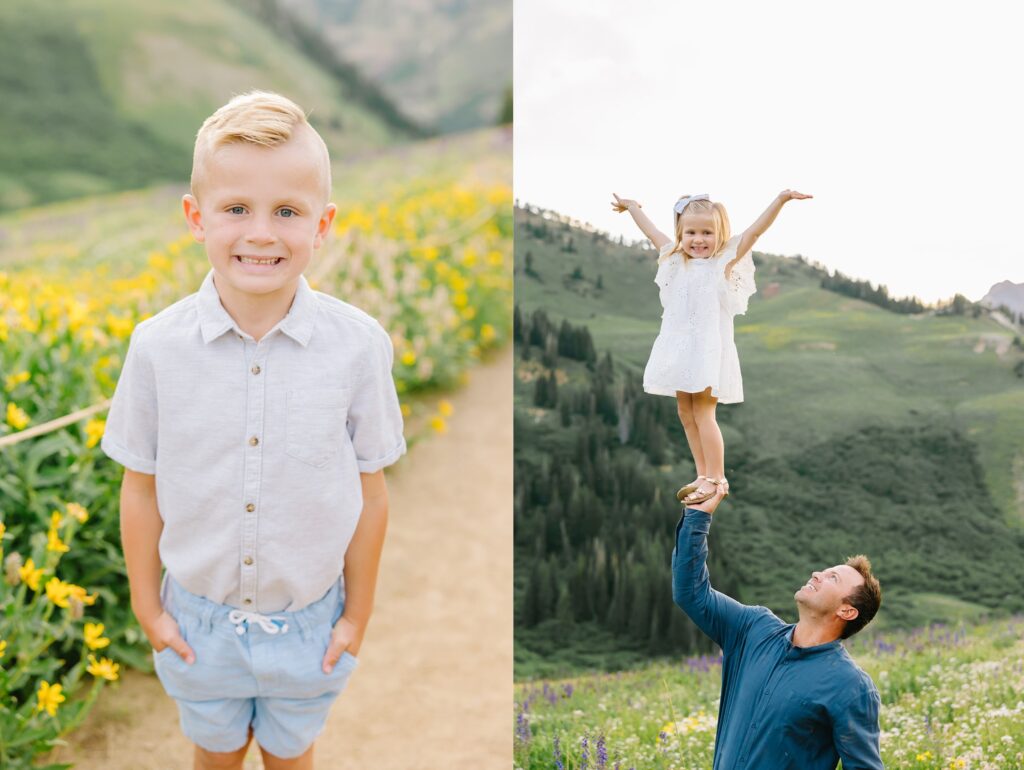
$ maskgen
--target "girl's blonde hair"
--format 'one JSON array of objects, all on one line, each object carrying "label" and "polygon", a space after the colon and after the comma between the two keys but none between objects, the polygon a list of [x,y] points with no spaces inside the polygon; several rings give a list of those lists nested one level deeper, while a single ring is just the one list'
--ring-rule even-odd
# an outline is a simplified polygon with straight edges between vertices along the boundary
[{"label": "girl's blonde hair", "polygon": [[315,149],[323,196],[326,201],[331,193],[331,176],[329,153],[323,139],[309,123],[303,110],[291,100],[277,93],[261,91],[252,91],[234,97],[205,120],[197,134],[194,150],[191,180],[192,193],[197,197],[209,158],[221,146],[236,143],[245,143],[267,147],[273,147],[288,141],[297,132],[309,130]]},{"label": "girl's blonde hair", "polygon": [[[712,256],[717,256],[731,237],[730,223],[724,204],[701,199],[690,202],[684,209],[682,213],[675,213],[674,227],[675,241],[673,249],[659,259],[665,259],[677,252],[683,255],[684,262],[690,258],[685,253],[682,248],[683,229],[682,224],[683,216],[687,214],[711,214],[713,220],[715,232],[715,246]],[[679,201],[688,196],[684,195],[679,197]]]}]

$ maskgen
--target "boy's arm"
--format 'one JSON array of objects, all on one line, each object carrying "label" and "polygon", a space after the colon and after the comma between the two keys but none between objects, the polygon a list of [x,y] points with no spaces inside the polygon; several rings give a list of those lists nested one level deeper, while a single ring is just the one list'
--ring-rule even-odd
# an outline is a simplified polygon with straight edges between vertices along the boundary
[{"label": "boy's arm", "polygon": [[752,609],[712,588],[706,564],[708,551],[707,536],[711,522],[711,515],[721,498],[720,494],[710,501],[699,506],[686,508],[682,517],[676,528],[676,545],[672,555],[673,585],[673,599],[704,633],[725,651],[747,620]]},{"label": "boy's arm", "polygon": [[346,552],[344,572],[345,594],[344,613],[336,624],[322,664],[325,674],[330,672],[344,651],[357,655],[372,611],[380,558],[386,531],[388,514],[388,495],[383,469],[360,475],[363,505],[356,530]]},{"label": "boy's arm", "polygon": [[129,581],[132,609],[154,649],[159,651],[169,646],[189,663],[194,661],[194,653],[182,637],[176,621],[164,611],[160,597],[161,567],[158,545],[163,526],[157,503],[155,476],[126,469],[123,477],[120,500],[120,521],[122,542]]},{"label": "boy's arm", "polygon": [[781,210],[784,204],[790,200],[799,200],[814,197],[792,190],[784,190],[773,201],[754,223],[744,231],[740,238],[735,257],[726,266],[726,276],[734,264],[744,257],[750,251],[757,240],[772,224]]}]

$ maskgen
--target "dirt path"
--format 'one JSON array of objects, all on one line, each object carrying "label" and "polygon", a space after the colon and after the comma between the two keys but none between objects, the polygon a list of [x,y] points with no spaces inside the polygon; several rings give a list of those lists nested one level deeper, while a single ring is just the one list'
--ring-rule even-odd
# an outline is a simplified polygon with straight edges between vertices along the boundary
[{"label": "dirt path", "polygon": [[[375,613],[360,654],[361,664],[345,692],[336,703],[316,748],[316,770],[432,770],[509,768],[512,754],[511,708],[512,702],[512,355],[510,349],[470,372],[469,383],[450,399],[455,407],[447,433],[423,439],[388,475],[391,504],[390,528],[382,562]],[[176,708],[154,677],[133,671],[107,693],[54,761],[75,761],[76,770],[180,770],[191,767],[191,745],[179,732]],[[254,745],[246,759],[246,770],[263,768]]]}]

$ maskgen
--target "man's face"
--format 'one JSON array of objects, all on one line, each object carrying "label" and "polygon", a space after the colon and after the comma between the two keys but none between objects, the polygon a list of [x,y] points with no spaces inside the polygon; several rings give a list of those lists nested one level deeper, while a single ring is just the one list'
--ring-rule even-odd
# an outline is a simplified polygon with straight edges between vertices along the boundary
[{"label": "man's face", "polygon": [[185,210],[193,235],[205,244],[208,258],[215,272],[218,290],[236,295],[261,296],[292,289],[329,230],[336,208],[323,199],[321,171],[315,146],[310,136],[297,132],[288,142],[269,148],[246,143],[229,144],[214,151],[208,159],[198,202],[186,195]]},{"label": "man's face", "polygon": [[[799,604],[821,616],[834,615],[841,607],[850,608],[843,600],[864,582],[863,576],[854,568],[844,564],[813,572],[808,582],[795,593],[794,598]],[[843,620],[852,619],[844,615]]]}]

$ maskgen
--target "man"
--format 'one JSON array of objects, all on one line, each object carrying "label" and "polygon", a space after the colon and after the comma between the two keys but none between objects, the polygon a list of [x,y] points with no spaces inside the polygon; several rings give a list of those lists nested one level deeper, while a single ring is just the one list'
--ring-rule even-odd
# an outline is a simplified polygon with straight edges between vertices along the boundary
[{"label": "man", "polygon": [[840,642],[858,631],[874,617],[881,600],[880,587],[865,556],[854,556],[845,563],[816,572],[795,594],[800,621],[787,625],[765,607],[746,606],[711,588],[707,566],[707,536],[712,516],[722,498],[721,493],[709,501],[686,508],[676,530],[676,545],[672,556],[674,600],[723,651],[723,678],[714,760],[714,770],[834,770],[841,758],[844,770],[883,769],[879,746],[879,695],[870,677],[854,663]]}]

